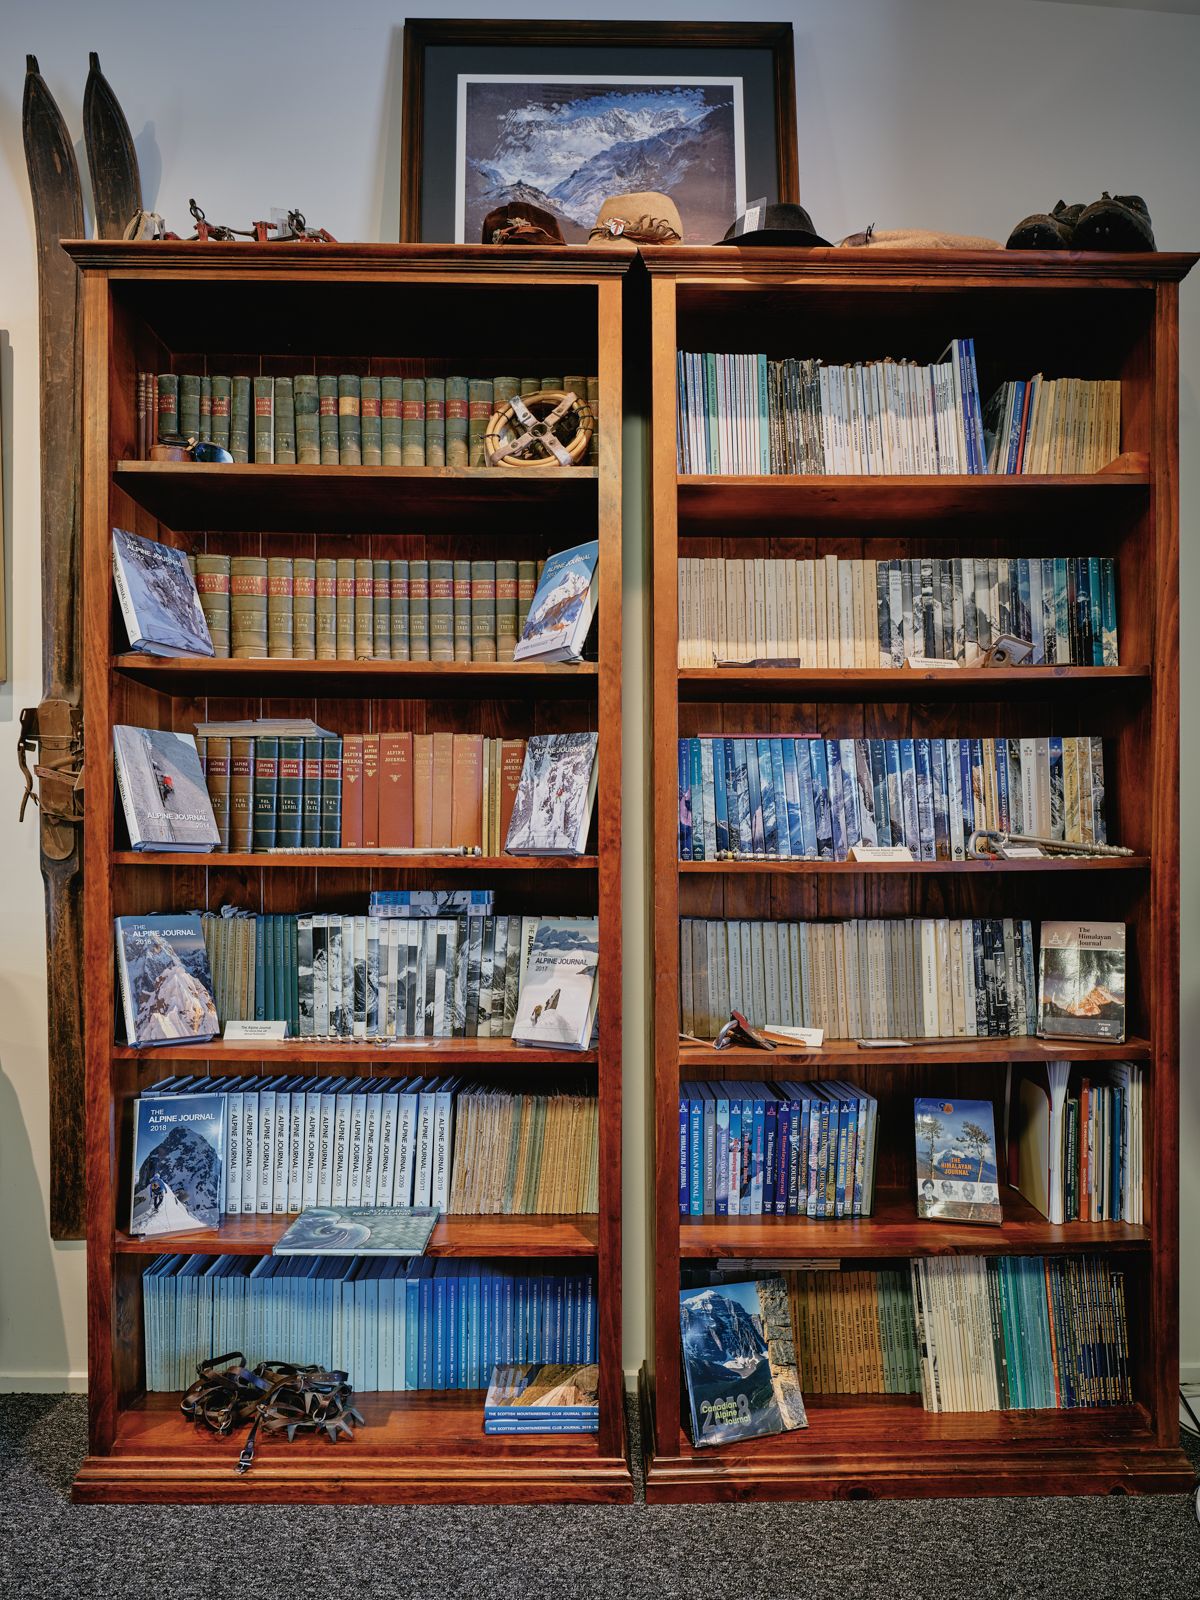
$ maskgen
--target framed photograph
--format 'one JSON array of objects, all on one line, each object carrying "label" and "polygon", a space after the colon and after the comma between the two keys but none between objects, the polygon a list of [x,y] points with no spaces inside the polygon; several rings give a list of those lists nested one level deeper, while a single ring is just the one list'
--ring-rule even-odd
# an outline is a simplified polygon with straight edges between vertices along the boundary
[{"label": "framed photograph", "polygon": [[513,200],[527,200],[555,215],[566,243],[585,243],[605,198],[647,190],[669,193],[681,214],[685,244],[713,244],[749,203],[798,199],[793,40],[791,24],[592,23],[520,22],[519,32],[508,22],[420,19],[405,22],[400,239],[406,241],[479,243],[483,217],[492,209]]}]

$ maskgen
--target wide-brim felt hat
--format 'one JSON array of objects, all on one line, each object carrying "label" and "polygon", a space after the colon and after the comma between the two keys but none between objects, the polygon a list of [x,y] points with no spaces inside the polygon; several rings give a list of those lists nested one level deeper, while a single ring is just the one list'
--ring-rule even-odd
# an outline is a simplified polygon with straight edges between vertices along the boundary
[{"label": "wide-brim felt hat", "polygon": [[482,226],[482,242],[500,244],[529,243],[563,245],[564,239],[557,219],[549,211],[525,201],[513,201],[491,210],[484,219]]},{"label": "wide-brim felt hat", "polygon": [[718,244],[739,246],[790,246],[812,248],[829,247],[830,241],[816,233],[811,217],[804,207],[790,203],[773,203],[751,208],[736,219]]},{"label": "wide-brim felt hat", "polygon": [[679,244],[682,240],[683,226],[677,206],[670,196],[661,192],[643,191],[608,197],[602,202],[595,225],[590,231],[588,245],[635,248],[642,244],[661,245]]}]

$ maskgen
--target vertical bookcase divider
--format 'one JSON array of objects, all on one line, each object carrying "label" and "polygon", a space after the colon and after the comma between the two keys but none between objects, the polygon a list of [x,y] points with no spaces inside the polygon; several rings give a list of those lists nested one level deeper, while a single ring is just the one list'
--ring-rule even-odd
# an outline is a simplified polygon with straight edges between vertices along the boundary
[{"label": "vertical bookcase divider", "polygon": [[[86,767],[85,878],[86,1147],[88,1187],[89,1452],[74,1482],[73,1497],[86,1502],[415,1502],[630,1501],[621,1352],[621,432],[622,288],[629,252],[476,246],[118,244],[68,242],[81,273],[85,322],[83,612]],[[141,1276],[160,1246],[128,1231],[131,1103],[155,1078],[185,1071],[218,1076],[301,1067],[308,1073],[378,1076],[475,1071],[499,1089],[526,1067],[562,1074],[563,1085],[594,1082],[598,1103],[598,1205],[596,1215],[444,1215],[429,1254],[596,1275],[599,1432],[485,1437],[481,1390],[374,1391],[355,1398],[367,1421],[352,1441],[268,1441],[245,1478],[234,1474],[238,1445],[185,1422],[175,1393],[147,1393]],[[299,1039],[277,1044],[208,1043],[133,1050],[115,1041],[113,916],[235,904],[262,912],[362,909],[371,888],[469,888],[494,887],[499,909],[599,916],[598,1045],[580,1054],[524,1049],[501,1037],[427,1040],[421,1049]],[[197,720],[307,715],[339,732],[443,729],[505,738],[561,730],[598,730],[599,768],[591,854],[579,859],[393,858],[366,849],[354,857],[138,856],[114,845],[113,723],[190,730]],[[110,541],[114,524],[194,550],[270,555],[382,552],[382,556],[544,556],[596,538],[600,545],[597,647],[582,663],[168,658],[127,654],[113,610]],[[565,468],[204,465],[135,459],[134,378],[140,370],[271,373],[365,371],[388,374],[583,372],[598,375],[597,464]],[[269,1255],[284,1216],[229,1216],[217,1236],[184,1235],[194,1255]]]},{"label": "vertical bookcase divider", "polygon": [[[652,1334],[640,1386],[650,1502],[1182,1489],[1192,1481],[1178,1434],[1179,817],[1178,812],[1178,285],[1197,258],[1183,255],[1120,256],[1014,252],[647,248],[651,304],[653,1089]],[[679,1322],[681,1271],[756,1260],[903,1267],[915,1256],[1059,1254],[1109,1251],[1127,1277],[1133,1404],[1111,1408],[929,1414],[915,1395],[808,1394],[809,1428],[698,1450],[685,1422]],[[882,917],[1029,917],[1125,922],[1129,952],[1125,1043],[1010,1038],[913,1041],[887,1052],[828,1037],[820,1049],[726,1050],[681,1040],[680,917],[819,920]],[[870,862],[679,861],[679,737],[809,732],[834,738],[955,737],[1089,732],[1103,737],[1110,839],[1137,854],[1115,860]],[[954,338],[974,338],[983,400],[1000,381],[1037,372],[1120,379],[1122,431],[1118,457],[1093,476],[706,476],[683,474],[677,462],[677,352],[761,352],[841,363],[893,357],[930,361]],[[914,667],[678,666],[679,557],[969,555],[974,540],[985,555],[1106,554],[1116,560],[1120,666],[936,670]],[[1054,1227],[1001,1179],[1006,1215],[1001,1229],[918,1221],[912,1172],[913,1094],[987,1095],[1002,1114],[1006,1064],[1133,1059],[1145,1070],[1145,1224],[1072,1222]],[[880,1098],[879,1178],[873,1215],[850,1220],[680,1215],[680,1080],[839,1078],[848,1075]]]}]

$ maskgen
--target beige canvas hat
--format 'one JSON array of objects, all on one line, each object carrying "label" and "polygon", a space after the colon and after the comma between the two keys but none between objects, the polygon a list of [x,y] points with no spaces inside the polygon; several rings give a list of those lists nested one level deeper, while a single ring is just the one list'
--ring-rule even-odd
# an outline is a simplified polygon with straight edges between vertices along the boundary
[{"label": "beige canvas hat", "polygon": [[877,230],[872,226],[864,232],[850,235],[838,241],[838,247],[898,249],[937,249],[986,250],[1003,248],[1000,241],[985,237],[941,233],[923,229]]},{"label": "beige canvas hat", "polygon": [[682,240],[682,223],[678,209],[669,195],[647,191],[609,197],[603,201],[596,222],[589,235],[588,243],[609,246],[627,245],[631,250],[642,244],[659,245],[679,244]]}]

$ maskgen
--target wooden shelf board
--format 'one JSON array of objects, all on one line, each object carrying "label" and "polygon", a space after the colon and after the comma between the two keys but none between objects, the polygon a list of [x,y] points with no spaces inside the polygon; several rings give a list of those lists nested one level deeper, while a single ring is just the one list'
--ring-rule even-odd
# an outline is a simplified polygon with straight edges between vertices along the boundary
[{"label": "wooden shelf board", "polygon": [[720,1078],[728,1067],[751,1065],[771,1069],[761,1075],[778,1079],[794,1068],[806,1065],[839,1070],[848,1066],[880,1066],[942,1063],[980,1065],[1069,1059],[1073,1061],[1150,1060],[1150,1042],[1133,1036],[1122,1043],[1043,1040],[1028,1036],[1003,1038],[914,1041],[898,1047],[861,1047],[853,1040],[827,1040],[820,1048],[791,1050],[781,1046],[772,1052],[746,1047],[733,1047],[718,1051],[707,1045],[679,1043],[679,1070],[681,1078]]},{"label": "wooden shelf board", "polygon": [[914,1195],[908,1188],[883,1188],[876,1191],[873,1216],[853,1219],[816,1220],[780,1217],[680,1217],[680,1256],[687,1258],[910,1258],[915,1256],[966,1255],[1056,1254],[1088,1250],[1142,1250],[1149,1246],[1149,1228],[1116,1222],[1051,1225],[1017,1190],[1005,1187],[1002,1191],[1003,1224],[999,1227],[919,1219]]},{"label": "wooden shelf board", "polygon": [[1043,697],[1139,690],[1149,687],[1149,665],[1108,667],[1040,667],[927,669],[747,667],[678,668],[678,695],[682,701],[771,700],[778,697],[801,701],[852,700],[881,700],[888,702],[950,698],[980,700]]},{"label": "wooden shelf board", "polygon": [[[442,1257],[553,1257],[591,1257],[598,1252],[598,1218],[594,1215],[466,1216],[444,1215],[436,1225],[425,1254]],[[266,1256],[273,1253],[274,1245],[295,1219],[292,1215],[235,1215],[224,1218],[220,1230],[144,1237],[117,1230],[114,1246],[118,1254],[157,1255],[167,1251],[206,1255]]]},{"label": "wooden shelf board", "polygon": [[525,700],[553,695],[582,699],[595,697],[599,675],[598,663],[587,661],[576,664],[347,661],[165,657],[131,653],[113,657],[114,670],[133,680],[174,695],[290,697],[305,693],[328,697],[358,697],[364,694],[404,699],[506,698]]},{"label": "wooden shelf board", "polygon": [[595,467],[528,469],[461,467],[383,467],[300,465],[166,463],[150,461],[120,461],[115,466],[114,483],[145,510],[177,531],[226,531],[293,534],[307,532],[347,534],[458,530],[468,521],[472,533],[506,534],[530,527],[530,518],[595,524],[598,473]]},{"label": "wooden shelf board", "polygon": [[677,475],[679,534],[760,537],[772,531],[800,533],[810,524],[844,527],[870,525],[875,533],[885,521],[890,531],[901,524],[919,525],[923,537],[934,536],[963,519],[996,519],[1063,512],[1079,517],[1134,502],[1147,491],[1151,480],[1145,456],[1121,458],[1141,469],[1088,475],[1040,476],[941,475],[911,476]]},{"label": "wooden shelf board", "polygon": [[332,852],[302,853],[117,851],[111,861],[118,867],[157,866],[208,866],[224,868],[307,870],[315,868],[453,872],[539,871],[556,870],[593,871],[599,866],[597,856],[565,857],[469,856],[434,852],[402,856],[370,851],[346,853]]},{"label": "wooden shelf board", "polygon": [[957,861],[883,862],[843,862],[783,859],[749,860],[681,861],[678,866],[682,875],[778,874],[827,876],[976,874],[995,875],[1036,872],[1123,871],[1146,871],[1151,864],[1148,856],[1120,857],[1021,859],[1008,861],[973,859]]},{"label": "wooden shelf board", "polygon": [[919,1396],[805,1395],[809,1427],[714,1449],[696,1449],[681,1431],[670,1456],[654,1452],[650,1384],[642,1373],[643,1428],[648,1450],[646,1497],[653,1504],[712,1501],[953,1497],[976,1495],[1182,1491],[1190,1487],[1195,1477],[1179,1446],[1162,1446],[1154,1437],[1145,1408],[1139,1405],[1081,1410],[935,1414],[924,1410]]},{"label": "wooden shelf board", "polygon": [[624,1453],[624,1417],[616,1419],[621,1448],[613,1455],[602,1454],[598,1435],[486,1436],[482,1430],[483,1391],[370,1393],[354,1398],[367,1423],[349,1440],[259,1438],[253,1472],[241,1479],[231,1469],[241,1442],[196,1429],[179,1415],[179,1394],[147,1394],[119,1412],[111,1454],[87,1456],[73,1485],[72,1498],[82,1502],[275,1502],[448,1503],[597,1502],[628,1503],[633,1499],[630,1469]]},{"label": "wooden shelf board", "polygon": [[245,1062],[371,1064],[381,1068],[393,1066],[409,1072],[425,1070],[424,1063],[436,1064],[435,1071],[449,1064],[489,1067],[495,1065],[539,1066],[548,1064],[575,1065],[594,1063],[598,1058],[598,1051],[555,1051],[523,1047],[507,1039],[450,1039],[344,1042],[298,1038],[275,1042],[231,1043],[221,1039],[191,1044],[169,1044],[139,1049],[115,1044],[113,1061],[156,1061],[221,1065]]}]

